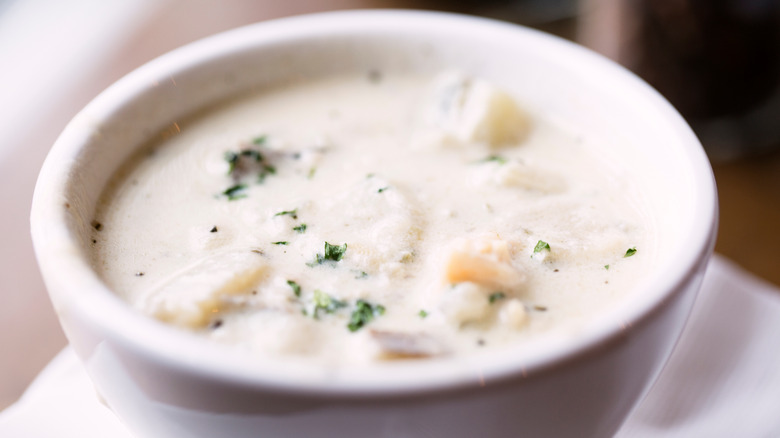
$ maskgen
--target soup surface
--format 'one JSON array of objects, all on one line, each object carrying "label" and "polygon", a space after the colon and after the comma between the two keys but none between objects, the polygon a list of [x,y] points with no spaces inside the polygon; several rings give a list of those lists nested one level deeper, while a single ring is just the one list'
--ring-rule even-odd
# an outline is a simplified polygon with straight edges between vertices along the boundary
[{"label": "soup surface", "polygon": [[288,84],[234,101],[177,124],[120,170],[103,196],[95,216],[92,245],[93,264],[108,286],[139,311],[217,342],[232,344],[260,355],[300,356],[336,364],[458,355],[511,346],[553,330],[573,331],[630,293],[652,267],[652,230],[643,213],[640,192],[625,173],[616,172],[587,147],[595,142],[540,116],[492,83],[454,72],[433,77],[372,73]]}]

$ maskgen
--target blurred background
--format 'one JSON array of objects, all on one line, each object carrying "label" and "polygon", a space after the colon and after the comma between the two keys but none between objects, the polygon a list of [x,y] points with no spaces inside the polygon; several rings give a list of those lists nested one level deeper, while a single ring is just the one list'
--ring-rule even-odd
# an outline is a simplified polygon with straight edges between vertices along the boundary
[{"label": "blurred background", "polygon": [[408,8],[452,11],[495,18],[540,29],[583,44],[626,66],[653,85],[677,107],[697,132],[713,164],[720,197],[721,221],[716,250],[766,280],[780,286],[780,55],[780,0],[399,0],[289,0],[285,1],[213,0],[0,0],[0,232],[0,411],[15,401],[37,373],[66,344],[36,268],[29,235],[28,217],[35,179],[47,152],[68,121],[100,91],[136,67],[176,47],[217,32],[259,21],[291,15],[339,9],[366,8]]}]

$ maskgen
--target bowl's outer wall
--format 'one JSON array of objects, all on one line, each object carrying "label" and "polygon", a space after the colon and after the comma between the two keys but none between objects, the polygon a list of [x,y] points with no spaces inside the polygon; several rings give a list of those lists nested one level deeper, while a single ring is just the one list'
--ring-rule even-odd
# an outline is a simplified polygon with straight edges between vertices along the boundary
[{"label": "bowl's outer wall", "polygon": [[395,397],[327,398],[287,394],[204,381],[202,376],[183,373],[180,369],[164,366],[122,339],[98,336],[104,330],[83,320],[64,317],[62,321],[70,332],[88,333],[92,336],[71,336],[77,351],[92,351],[84,363],[100,394],[131,430],[142,437],[211,438],[218,436],[246,438],[259,436],[287,438],[300,437],[449,437],[604,437],[613,435],[656,377],[669,356],[685,322],[702,280],[706,265],[704,259],[668,301],[640,325],[626,328],[625,333],[577,360],[576,367],[561,363],[560,368],[510,379],[454,390]]},{"label": "bowl's outer wall", "polygon": [[[106,402],[138,436],[183,438],[224,436],[239,437],[367,437],[515,437],[519,436],[562,437],[608,436],[614,433],[659,373],[680,333],[699,287],[714,240],[714,224],[710,224],[708,240],[700,246],[698,258],[663,301],[638,321],[627,321],[619,334],[539,372],[522,373],[470,385],[415,392],[353,396],[287,392],[260,386],[241,386],[161,359],[137,339],[110,326],[111,315],[98,315],[101,309],[88,308],[85,297],[101,298],[104,288],[96,278],[88,281],[63,274],[63,265],[82,270],[69,246],[64,253],[51,251],[46,240],[59,241],[62,235],[36,233],[36,209],[49,214],[54,207],[33,205],[33,238],[46,283],[68,338]],[[233,77],[214,76],[214,80],[186,88],[189,80],[203,80],[202,72],[190,75],[186,68],[177,77],[177,87],[166,84],[142,90],[147,107],[121,101],[118,109],[110,107],[117,102],[89,107],[71,130],[60,139],[66,144],[76,138],[90,138],[92,128],[83,126],[86,119],[112,111],[119,115],[135,114],[102,131],[104,140],[110,138],[112,128],[142,138],[171,122],[163,118],[184,116],[206,102],[232,89],[235,82],[258,80],[241,76],[253,71],[252,63],[263,63],[269,58],[245,59],[238,48],[216,61],[245,66]],[[115,163],[92,174],[78,175],[76,189],[81,201],[70,207],[80,215],[70,231],[84,239],[97,195],[86,192],[102,186],[121,160],[116,156],[127,156],[130,152],[116,150],[118,142],[106,142],[75,161]],[[409,59],[386,66],[396,69],[427,62],[434,68],[436,61]],[[163,62],[173,66],[190,55],[179,53],[178,58],[167,57]],[[307,56],[327,58],[326,50],[309,49]],[[285,65],[271,65],[268,76],[284,73]],[[55,188],[45,185],[35,197],[46,198]],[[458,59],[457,47],[446,47],[446,57]],[[197,97],[187,94],[186,89],[203,89]],[[144,133],[134,129],[134,121],[145,127]],[[296,43],[274,47],[283,52]],[[358,64],[366,53],[354,53]],[[428,17],[442,21],[442,16],[434,14]],[[39,212],[37,220],[42,223],[45,214]],[[338,73],[339,65],[329,67]]]}]

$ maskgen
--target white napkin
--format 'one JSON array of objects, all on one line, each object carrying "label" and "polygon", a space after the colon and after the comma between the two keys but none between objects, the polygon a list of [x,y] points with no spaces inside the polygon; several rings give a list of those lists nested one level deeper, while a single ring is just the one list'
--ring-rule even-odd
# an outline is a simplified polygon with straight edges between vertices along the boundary
[{"label": "white napkin", "polygon": [[[776,338],[780,331],[780,290],[747,273],[721,257],[715,256],[709,266],[702,291],[697,301],[689,323],[669,363],[656,384],[618,434],[619,438],[652,437],[780,437],[780,349]],[[65,438],[132,438],[112,412],[99,402],[91,383],[71,349],[66,347],[41,373],[18,402],[0,414],[0,437],[48,438],[54,436]]]}]

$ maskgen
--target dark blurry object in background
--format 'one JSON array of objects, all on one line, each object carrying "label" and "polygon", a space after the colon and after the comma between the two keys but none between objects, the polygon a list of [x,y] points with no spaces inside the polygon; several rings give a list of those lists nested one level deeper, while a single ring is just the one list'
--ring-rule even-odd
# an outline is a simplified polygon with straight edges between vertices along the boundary
[{"label": "dark blurry object in background", "polygon": [[579,0],[427,0],[415,3],[415,7],[420,7],[475,15],[497,19],[535,28],[572,40],[576,38],[576,21],[579,10]]},{"label": "dark blurry object in background", "polygon": [[769,96],[767,92],[775,89],[779,78],[778,37],[780,33],[776,2],[736,0],[649,0],[631,2],[639,19],[633,65],[648,81],[665,91],[676,106],[689,117],[697,119],[717,118],[747,111],[766,101]]},{"label": "dark blurry object in background", "polygon": [[711,159],[723,160],[770,151],[780,147],[780,0],[590,0],[584,2],[581,34],[584,43],[604,52],[637,73],[660,91],[686,118],[700,137]]}]

